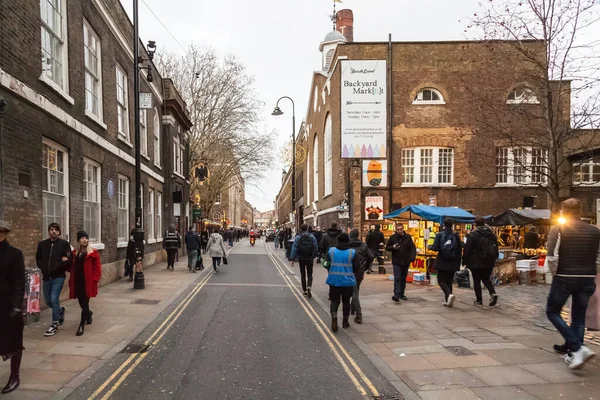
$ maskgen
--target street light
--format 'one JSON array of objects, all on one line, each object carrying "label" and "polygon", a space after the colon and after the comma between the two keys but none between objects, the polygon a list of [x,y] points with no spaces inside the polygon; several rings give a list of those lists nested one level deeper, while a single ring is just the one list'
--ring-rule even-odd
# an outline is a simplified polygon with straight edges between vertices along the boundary
[{"label": "street light", "polygon": [[[279,108],[279,102],[283,99],[288,99],[292,104],[292,169],[291,184],[292,188],[292,213],[295,213],[296,192],[295,188],[296,184],[295,180],[296,160],[296,144],[295,121],[295,104],[292,98],[287,96],[283,96],[278,100],[274,109],[272,113],[273,116],[280,116],[285,113]],[[298,230],[297,223],[297,217],[295,217],[294,225],[297,231]]]}]

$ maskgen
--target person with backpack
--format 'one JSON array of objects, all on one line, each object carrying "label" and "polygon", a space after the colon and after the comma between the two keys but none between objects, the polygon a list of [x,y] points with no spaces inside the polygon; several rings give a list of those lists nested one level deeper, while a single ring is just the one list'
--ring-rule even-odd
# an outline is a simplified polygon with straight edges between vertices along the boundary
[{"label": "person with backpack", "polygon": [[365,243],[363,243],[359,237],[359,229],[354,229],[349,233],[350,240],[348,245],[351,249],[355,249],[356,253],[355,258],[357,258],[360,268],[355,272],[356,286],[354,285],[351,302],[351,313],[352,315],[356,314],[354,321],[358,324],[362,324],[362,309],[360,304],[359,295],[360,286],[364,278],[365,270],[368,265],[373,262],[374,256]]},{"label": "person with backpack", "polygon": [[320,243],[320,250],[322,254],[327,254],[330,248],[337,246],[338,236],[343,232],[339,228],[337,222],[332,222],[330,228],[326,232],[321,239]]},{"label": "person with backpack", "polygon": [[[314,260],[318,253],[318,247],[316,239],[308,230],[308,224],[301,224],[301,233],[297,235],[293,243],[290,256],[292,268],[295,260],[298,260],[301,274],[301,282],[304,295],[308,298],[312,298],[311,289],[313,278],[313,272]],[[307,274],[308,276],[308,283],[307,280]]]},{"label": "person with backpack", "polygon": [[[383,234],[380,230],[380,225],[376,224],[374,229],[369,232],[366,238],[366,245],[375,256],[375,258],[379,257],[379,253],[380,245],[383,244],[385,245],[385,239]],[[372,268],[373,260],[372,260],[367,267],[366,273],[369,274],[373,272]]]},{"label": "person with backpack", "polygon": [[438,282],[445,296],[444,306],[453,307],[455,297],[453,294],[453,283],[455,272],[460,270],[462,251],[462,242],[457,234],[453,230],[453,226],[454,222],[452,218],[446,217],[443,222],[445,228],[436,235],[433,245],[429,246],[429,249],[438,252],[434,266],[438,273]]},{"label": "person with backpack", "polygon": [[403,224],[398,223],[395,228],[395,233],[389,239],[386,246],[386,250],[392,253],[392,261],[394,276],[394,293],[392,300],[397,303],[401,300],[408,300],[405,295],[406,281],[410,264],[416,259],[416,247],[411,236],[405,233]]},{"label": "person with backpack", "polygon": [[490,279],[497,258],[499,254],[498,247],[498,240],[496,236],[489,227],[485,225],[484,219],[478,216],[475,220],[476,229],[468,235],[464,253],[464,263],[471,272],[474,280],[474,289],[476,297],[474,305],[483,305],[482,298],[482,282],[489,291],[491,298],[489,304],[491,306],[495,306],[498,300],[498,296]]}]

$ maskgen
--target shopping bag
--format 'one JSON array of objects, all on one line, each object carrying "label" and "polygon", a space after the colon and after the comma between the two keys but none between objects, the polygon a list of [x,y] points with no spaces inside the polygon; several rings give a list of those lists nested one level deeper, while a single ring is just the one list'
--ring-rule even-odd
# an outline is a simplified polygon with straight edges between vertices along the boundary
[{"label": "shopping bag", "polygon": [[224,265],[228,265],[228,261],[227,257],[224,256],[223,259],[223,263]]}]

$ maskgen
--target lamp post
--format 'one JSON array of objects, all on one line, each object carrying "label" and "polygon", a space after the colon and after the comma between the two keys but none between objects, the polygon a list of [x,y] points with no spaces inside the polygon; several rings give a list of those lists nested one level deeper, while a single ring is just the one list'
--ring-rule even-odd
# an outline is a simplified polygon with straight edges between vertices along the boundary
[{"label": "lamp post", "polygon": [[291,187],[292,193],[291,197],[292,201],[292,213],[295,215],[294,220],[294,226],[298,232],[297,217],[295,213],[296,193],[296,184],[295,180],[296,172],[296,144],[295,121],[295,104],[292,98],[286,96],[282,96],[277,102],[273,112],[272,113],[273,116],[279,116],[284,114],[279,106],[279,102],[283,99],[288,99],[292,104],[292,166]]}]

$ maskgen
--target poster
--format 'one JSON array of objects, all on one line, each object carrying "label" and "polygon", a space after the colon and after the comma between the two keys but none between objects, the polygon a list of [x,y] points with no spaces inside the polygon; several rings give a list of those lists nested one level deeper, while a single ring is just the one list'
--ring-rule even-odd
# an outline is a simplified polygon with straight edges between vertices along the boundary
[{"label": "poster", "polygon": [[387,160],[363,160],[363,167],[362,171],[363,175],[363,187],[387,187]]},{"label": "poster", "polygon": [[383,220],[383,196],[366,196],[365,199],[365,213],[366,211],[365,218],[367,220]]},{"label": "poster", "polygon": [[387,73],[385,60],[343,60],[342,65],[341,88],[341,144],[342,158],[386,158],[387,121]]}]

